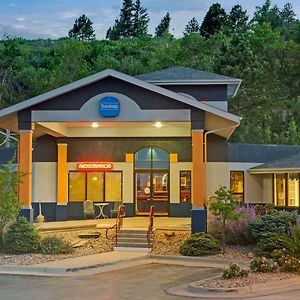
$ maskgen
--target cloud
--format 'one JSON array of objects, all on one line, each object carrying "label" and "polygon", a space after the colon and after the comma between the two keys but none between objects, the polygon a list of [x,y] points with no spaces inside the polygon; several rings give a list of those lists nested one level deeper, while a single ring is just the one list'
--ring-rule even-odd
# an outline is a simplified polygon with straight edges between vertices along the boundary
[{"label": "cloud", "polygon": [[64,19],[75,18],[79,17],[79,14],[77,12],[71,11],[67,11],[65,12],[64,12],[60,14],[60,18],[64,20]]}]

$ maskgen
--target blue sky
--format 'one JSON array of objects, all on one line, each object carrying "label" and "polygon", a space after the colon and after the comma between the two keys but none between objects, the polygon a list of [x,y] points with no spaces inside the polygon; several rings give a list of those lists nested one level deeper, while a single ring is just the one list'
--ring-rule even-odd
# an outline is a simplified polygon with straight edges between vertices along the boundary
[{"label": "blue sky", "polygon": [[[92,21],[98,39],[104,38],[107,30],[109,26],[113,25],[115,18],[118,16],[122,0],[25,0],[0,0],[0,39],[5,34],[13,35],[26,38],[52,38],[54,39],[67,36],[69,30],[72,26],[76,18],[85,13]],[[149,29],[150,33],[153,33],[156,26],[168,10],[171,16],[171,31],[176,37],[180,37],[187,23],[193,16],[201,23],[210,5],[217,2],[221,4],[228,13],[234,4],[240,4],[251,16],[256,6],[261,6],[266,1],[262,0],[175,0],[142,0],[142,4],[147,8],[151,19]],[[275,4],[281,9],[286,2],[291,2],[298,18],[300,18],[300,0],[294,0],[287,1],[279,0],[273,0],[271,4]]]}]

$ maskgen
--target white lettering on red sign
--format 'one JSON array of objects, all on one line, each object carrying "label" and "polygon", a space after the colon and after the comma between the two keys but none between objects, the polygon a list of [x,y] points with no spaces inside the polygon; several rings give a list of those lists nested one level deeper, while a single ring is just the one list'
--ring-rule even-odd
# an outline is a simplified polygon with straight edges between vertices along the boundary
[{"label": "white lettering on red sign", "polygon": [[112,163],[106,162],[82,162],[77,164],[77,169],[80,170],[103,170],[101,171],[107,170],[111,170],[112,168]]}]

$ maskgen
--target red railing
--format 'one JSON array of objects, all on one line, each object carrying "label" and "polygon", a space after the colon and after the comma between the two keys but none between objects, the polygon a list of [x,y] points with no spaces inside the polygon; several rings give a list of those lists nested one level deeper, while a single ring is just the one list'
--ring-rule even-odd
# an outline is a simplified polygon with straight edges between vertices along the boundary
[{"label": "red railing", "polygon": [[149,219],[147,235],[148,246],[150,247],[151,245],[151,236],[153,232],[154,215],[154,206],[150,206]]},{"label": "red railing", "polygon": [[120,231],[122,227],[123,223],[123,218],[124,218],[126,214],[125,211],[125,207],[124,205],[120,205],[119,208],[116,220],[116,223],[111,227],[106,229],[106,238],[110,238],[108,236],[108,231],[115,228],[115,245],[117,245],[117,242],[118,234]]}]

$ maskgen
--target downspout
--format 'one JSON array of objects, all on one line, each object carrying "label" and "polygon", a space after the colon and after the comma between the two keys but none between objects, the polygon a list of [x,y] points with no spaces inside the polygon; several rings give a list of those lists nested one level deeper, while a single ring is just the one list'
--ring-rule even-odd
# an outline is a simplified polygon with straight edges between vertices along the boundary
[{"label": "downspout", "polygon": [[206,176],[203,176],[204,180],[203,185],[204,183],[204,195],[205,203],[207,202],[207,198],[206,200],[207,194],[207,186],[206,182],[207,170],[207,137],[209,134],[218,132],[226,130],[231,129],[237,128],[240,124],[240,122],[239,122],[236,124],[231,126],[220,128],[213,130],[205,132],[204,137],[204,144],[203,142],[204,149],[204,175]]}]

